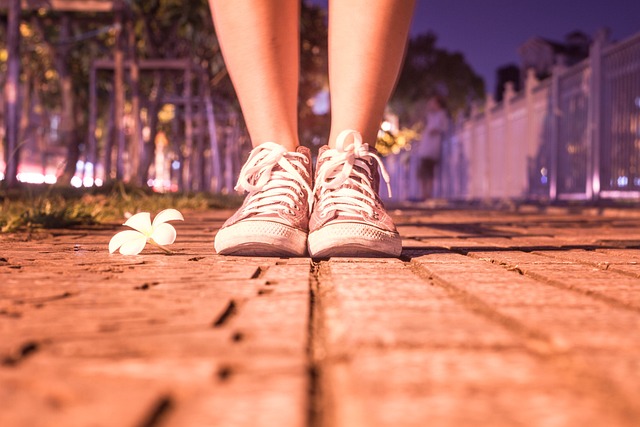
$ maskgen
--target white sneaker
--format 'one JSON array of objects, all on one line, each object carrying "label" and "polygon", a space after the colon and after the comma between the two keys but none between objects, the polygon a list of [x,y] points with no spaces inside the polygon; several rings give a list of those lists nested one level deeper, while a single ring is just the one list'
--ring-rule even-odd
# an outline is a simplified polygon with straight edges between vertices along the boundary
[{"label": "white sneaker", "polygon": [[249,192],[243,204],[223,225],[216,235],[214,245],[217,253],[227,255],[262,256],[304,256],[306,252],[308,231],[309,209],[312,200],[311,179],[311,158],[309,149],[301,146],[294,152],[288,152],[284,147],[272,142],[266,142],[253,149],[247,161],[241,170],[236,189]]},{"label": "white sneaker", "polygon": [[[325,146],[320,149],[317,164],[314,191],[314,203],[310,221],[310,230],[308,238],[309,254],[314,257],[349,256],[359,257],[384,256],[398,257],[402,249],[402,241],[378,194],[380,179],[378,165],[386,183],[390,196],[389,178],[381,160],[373,148],[362,142],[361,134],[353,130],[345,130],[338,136],[335,150]],[[350,136],[353,142],[347,145],[347,140]]]}]

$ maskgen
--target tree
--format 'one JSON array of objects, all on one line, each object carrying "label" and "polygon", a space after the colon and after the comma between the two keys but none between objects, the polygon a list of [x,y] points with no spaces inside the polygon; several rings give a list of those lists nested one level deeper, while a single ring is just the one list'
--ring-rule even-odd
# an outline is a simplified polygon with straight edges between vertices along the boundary
[{"label": "tree", "polygon": [[[145,183],[154,156],[156,132],[162,130],[169,135],[175,134],[172,150],[180,160],[188,160],[191,148],[205,152],[202,133],[195,133],[193,144],[186,144],[182,134],[186,116],[191,109],[201,112],[204,106],[176,101],[171,121],[159,120],[158,116],[167,103],[189,92],[189,87],[210,88],[213,102],[206,104],[208,110],[215,109],[217,118],[222,122],[223,134],[240,141],[246,141],[243,123],[238,120],[240,108],[222,58],[206,0],[183,1],[179,0],[131,0],[119,26],[112,13],[95,13],[88,11],[62,11],[45,8],[23,10],[22,18],[21,56],[12,55],[21,61],[21,98],[27,111],[17,112],[29,126],[45,134],[54,117],[58,122],[57,132],[48,133],[59,138],[51,140],[58,148],[66,148],[66,163],[58,182],[62,185],[68,185],[75,172],[76,162],[85,155],[93,163],[96,149],[105,152],[104,163],[107,179],[110,175],[116,113],[114,109],[114,93],[124,94],[124,102],[117,110],[136,116],[145,116],[145,146],[135,143],[137,135],[129,135],[126,146],[119,140],[119,159],[126,157],[131,167],[130,179],[136,183]],[[327,85],[326,66],[326,17],[323,9],[302,2],[301,37],[301,68],[299,102],[301,129],[313,129],[302,137],[308,142],[328,133],[328,115],[318,116],[312,114],[310,100]],[[90,96],[89,81],[93,62],[98,59],[112,60],[116,43],[121,43],[124,58],[155,59],[190,59],[194,65],[193,72],[185,78],[181,72],[161,70],[140,72],[137,77],[126,70],[117,91],[113,74],[103,65],[97,73],[97,115],[90,124],[87,108]],[[192,156],[194,171],[190,176],[197,181],[193,188],[206,188],[202,179],[204,156]],[[99,134],[98,143],[107,145],[101,148],[90,142],[90,149],[83,143],[89,140],[89,126]],[[7,39],[6,24],[0,27],[0,39]],[[7,64],[0,58],[0,70],[7,70]],[[126,178],[119,163],[119,178]],[[225,124],[238,129],[232,132],[225,128]],[[0,81],[6,79],[6,73],[1,74]],[[139,108],[134,107],[139,94]],[[203,126],[197,117],[195,125]],[[116,38],[119,33],[124,33],[125,37]],[[234,147],[238,143],[228,140]],[[11,123],[19,123],[19,117]]]},{"label": "tree", "polygon": [[[139,53],[141,58],[160,58],[164,59],[191,58],[194,64],[198,64],[206,71],[203,79],[195,78],[212,88],[213,103],[218,111],[235,112],[240,109],[222,58],[206,0],[197,0],[186,3],[180,0],[151,0],[134,2],[133,14],[137,21],[136,27]],[[184,89],[190,82],[166,78],[167,74],[157,69],[150,77],[140,78],[141,92],[148,94],[146,107],[150,134],[144,149],[143,161],[139,171],[142,182],[146,182],[149,167],[154,157],[155,146],[154,142],[157,132],[162,130],[171,135],[174,127],[161,123],[158,119],[158,114],[164,105],[163,98],[164,93],[177,91],[179,85]],[[203,165],[201,156],[194,156],[194,167],[196,175],[202,174]],[[177,154],[181,157],[189,156],[192,146],[179,149]],[[195,176],[196,182],[195,188],[202,187],[202,176]]]},{"label": "tree", "polygon": [[398,83],[390,103],[392,110],[400,116],[401,122],[407,126],[411,126],[422,120],[422,105],[427,98],[435,94],[443,96],[447,102],[449,111],[454,117],[466,111],[471,101],[484,98],[485,89],[483,81],[467,63],[462,53],[452,52],[436,47],[437,36],[431,32],[414,37],[409,41],[404,64],[399,77]]},{"label": "tree", "polygon": [[19,54],[20,50],[19,41],[20,9],[20,0],[13,0],[9,8],[7,28],[7,54],[8,62],[4,93],[5,106],[6,138],[5,150],[6,174],[6,186],[11,187],[16,186],[16,175],[17,169],[19,144],[18,146],[19,131],[18,127],[19,91],[20,65]]}]

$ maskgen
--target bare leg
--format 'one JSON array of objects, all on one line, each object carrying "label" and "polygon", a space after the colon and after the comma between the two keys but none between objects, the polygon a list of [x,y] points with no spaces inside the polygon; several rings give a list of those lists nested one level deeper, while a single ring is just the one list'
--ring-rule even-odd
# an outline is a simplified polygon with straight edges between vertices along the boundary
[{"label": "bare leg", "polygon": [[361,132],[364,142],[372,144],[375,140],[385,107],[396,81],[402,60],[415,1],[411,0],[331,0],[329,7],[329,75],[331,95],[331,109],[332,121],[329,145],[334,148],[337,135],[345,129],[351,129]]},{"label": "bare leg", "polygon": [[214,22],[226,65],[235,88],[254,147],[265,142],[275,142],[283,146],[289,151],[294,151],[299,144],[297,121],[297,104],[299,65],[299,0],[209,0]]}]

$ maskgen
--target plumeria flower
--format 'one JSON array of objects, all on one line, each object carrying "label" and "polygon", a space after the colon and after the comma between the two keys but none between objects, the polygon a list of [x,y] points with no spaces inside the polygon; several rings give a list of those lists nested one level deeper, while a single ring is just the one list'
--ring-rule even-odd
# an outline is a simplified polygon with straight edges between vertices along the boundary
[{"label": "plumeria flower", "polygon": [[150,213],[146,212],[140,212],[130,217],[123,225],[129,226],[134,229],[120,232],[113,236],[109,243],[109,252],[112,253],[119,249],[119,252],[124,255],[136,255],[140,253],[148,242],[156,245],[168,253],[172,252],[163,246],[171,244],[175,241],[177,234],[175,228],[166,222],[176,220],[184,220],[183,215],[178,211],[174,209],[166,209],[157,214],[152,223]]}]

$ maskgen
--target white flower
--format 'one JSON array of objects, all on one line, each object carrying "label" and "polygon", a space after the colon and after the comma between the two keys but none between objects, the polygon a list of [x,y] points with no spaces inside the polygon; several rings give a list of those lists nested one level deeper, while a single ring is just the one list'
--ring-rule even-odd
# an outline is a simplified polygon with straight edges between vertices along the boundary
[{"label": "white flower", "polygon": [[140,212],[130,217],[123,225],[129,226],[134,229],[120,232],[113,236],[109,243],[109,252],[112,253],[119,249],[120,253],[124,255],[137,255],[142,251],[147,242],[155,244],[165,251],[171,252],[162,245],[172,244],[176,238],[176,231],[174,227],[165,222],[175,220],[184,220],[183,215],[178,211],[174,209],[166,209],[157,214],[152,223],[148,212]]}]

